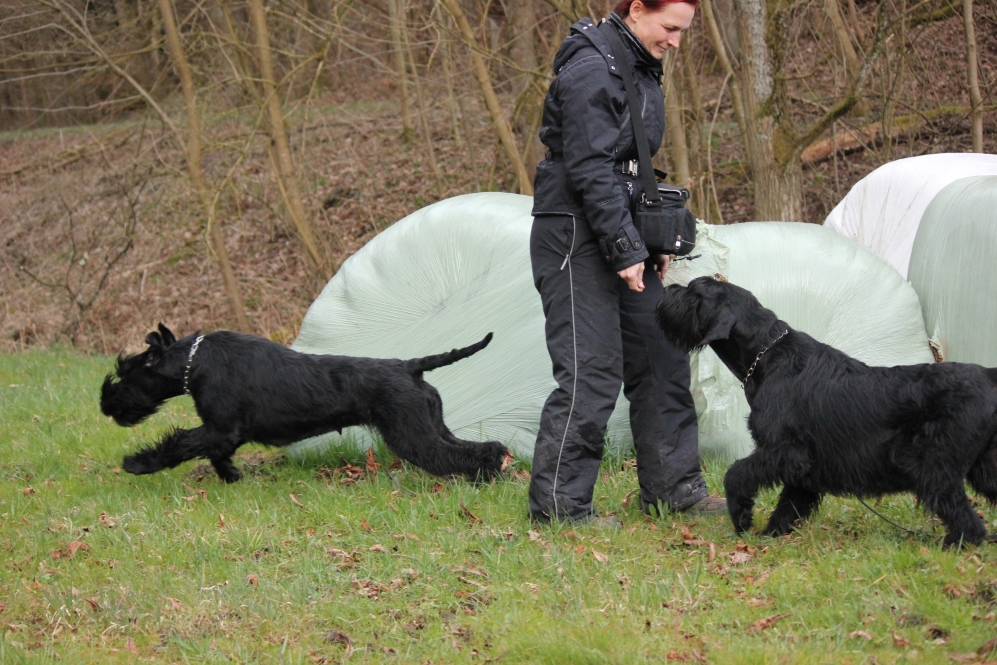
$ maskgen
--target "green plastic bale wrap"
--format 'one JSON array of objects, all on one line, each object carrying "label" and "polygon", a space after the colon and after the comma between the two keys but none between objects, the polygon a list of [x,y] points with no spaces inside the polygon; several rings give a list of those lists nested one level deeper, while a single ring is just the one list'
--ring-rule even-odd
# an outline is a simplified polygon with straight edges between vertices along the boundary
[{"label": "green plastic bale wrap", "polygon": [[[870,365],[887,366],[933,362],[922,320],[917,295],[892,266],[869,250],[827,228],[809,224],[778,222],[752,222],[727,226],[698,225],[695,260],[676,262],[666,276],[666,283],[684,284],[696,277],[716,274],[752,292],[760,302],[792,326]],[[692,390],[699,416],[701,450],[729,459],[743,457],[751,452],[754,446],[746,425],[749,409],[740,383],[708,347],[692,355]]]},{"label": "green plastic bale wrap", "polygon": [[997,176],[977,176],[957,180],[944,188],[934,197],[923,213],[913,246],[908,274],[911,284],[920,296],[926,329],[944,360],[975,363],[990,367],[997,366],[997,278],[993,275],[997,264]]},{"label": "green plastic bale wrap", "polygon": [[[504,193],[481,193],[453,197],[417,211],[383,231],[346,261],[307,312],[293,348],[301,352],[387,358],[409,358],[438,353],[477,342],[488,332],[495,333],[491,344],[475,356],[425,374],[425,379],[441,392],[446,423],[461,439],[501,441],[520,457],[531,458],[543,403],[555,386],[544,336],[544,318],[539,296],[534,287],[529,256],[532,197]],[[374,441],[369,431],[361,427],[296,443],[289,452],[316,449],[345,438],[348,444],[366,447]],[[618,408],[610,425],[609,438],[626,446],[630,441],[627,408]]]},{"label": "green plastic bale wrap", "polygon": [[[529,256],[532,198],[513,194],[485,193],[454,197],[421,209],[385,230],[343,264],[307,313],[293,348],[303,352],[389,358],[412,358],[467,345],[494,331],[493,343],[473,357],[426,374],[426,379],[441,392],[446,423],[460,438],[501,440],[519,457],[531,458],[543,403],[555,385],[544,339],[544,320],[540,299],[533,285]],[[669,282],[718,272],[755,292],[763,303],[795,326],[872,364],[898,364],[931,361],[917,300],[911,289],[889,265],[855,243],[816,225],[754,223],[725,227],[700,226],[696,261],[676,263],[669,273]],[[701,451],[730,459],[748,454],[752,446],[744,423],[748,410],[738,383],[709,350],[694,355],[692,388],[700,416]],[[342,440],[363,447],[374,441],[369,430],[353,428],[296,443],[288,452],[299,453]],[[606,433],[612,447],[620,449],[632,446],[626,399],[621,396]]]}]

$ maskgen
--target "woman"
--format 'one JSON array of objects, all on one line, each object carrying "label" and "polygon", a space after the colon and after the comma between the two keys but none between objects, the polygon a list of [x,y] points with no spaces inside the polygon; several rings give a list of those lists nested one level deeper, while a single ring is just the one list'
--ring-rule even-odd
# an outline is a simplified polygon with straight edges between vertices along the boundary
[{"label": "woman", "polygon": [[[545,312],[547,344],[558,386],[545,403],[535,449],[529,497],[532,518],[585,521],[597,516],[591,501],[604,446],[606,427],[623,383],[630,410],[642,507],[705,513],[726,512],[726,501],[709,497],[699,466],[697,418],[689,388],[689,358],[668,345],[655,323],[654,314],[669,257],[649,256],[632,221],[633,204],[642,193],[629,106],[617,66],[631,66],[652,155],[658,150],[664,129],[661,56],[668,48],[678,48],[682,33],[691,25],[698,0],[621,0],[607,20],[597,27],[589,18],[575,23],[553,61],[555,76],[546,99],[540,137],[549,150],[537,169],[530,252],[534,279]],[[628,53],[615,55],[604,30],[618,31]]]}]

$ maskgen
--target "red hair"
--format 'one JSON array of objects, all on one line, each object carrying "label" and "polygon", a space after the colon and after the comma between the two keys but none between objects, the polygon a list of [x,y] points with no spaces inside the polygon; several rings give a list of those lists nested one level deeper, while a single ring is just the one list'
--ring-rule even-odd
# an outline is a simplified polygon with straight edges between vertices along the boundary
[{"label": "red hair", "polygon": [[[655,12],[661,10],[666,4],[679,3],[683,2],[692,6],[698,8],[700,4],[700,0],[639,0],[649,12]],[[636,0],[619,0],[613,11],[622,18],[626,18],[629,14],[631,6]]]}]

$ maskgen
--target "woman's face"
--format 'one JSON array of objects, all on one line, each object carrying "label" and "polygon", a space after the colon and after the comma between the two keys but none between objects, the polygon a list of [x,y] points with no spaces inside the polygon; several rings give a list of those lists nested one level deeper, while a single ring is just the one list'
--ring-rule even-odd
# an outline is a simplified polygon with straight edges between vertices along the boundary
[{"label": "woman's face", "polygon": [[695,7],[687,2],[668,2],[659,11],[650,12],[640,0],[634,0],[625,21],[654,58],[660,59],[668,48],[679,48],[682,34],[691,24],[694,17]]}]

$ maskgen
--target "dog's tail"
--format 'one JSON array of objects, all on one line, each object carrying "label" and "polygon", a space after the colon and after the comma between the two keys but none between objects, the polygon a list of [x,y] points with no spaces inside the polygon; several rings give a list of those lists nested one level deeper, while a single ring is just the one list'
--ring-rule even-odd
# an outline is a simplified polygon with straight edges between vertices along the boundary
[{"label": "dog's tail", "polygon": [[473,345],[459,349],[455,349],[449,352],[420,358],[412,359],[407,362],[407,368],[411,374],[418,374],[455,363],[460,360],[470,356],[485,348],[490,342],[493,336],[493,333],[488,333],[484,339]]}]

